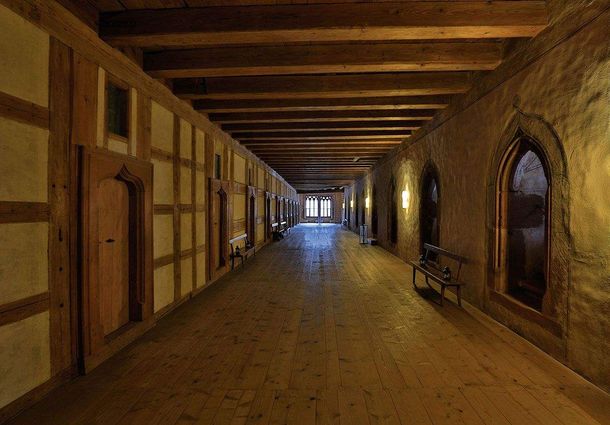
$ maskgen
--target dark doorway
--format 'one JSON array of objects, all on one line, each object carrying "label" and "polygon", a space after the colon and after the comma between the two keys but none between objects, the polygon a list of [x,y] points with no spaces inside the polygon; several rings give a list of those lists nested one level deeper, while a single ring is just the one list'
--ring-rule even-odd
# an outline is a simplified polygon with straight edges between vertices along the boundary
[{"label": "dark doorway", "polygon": [[248,236],[248,240],[253,247],[256,242],[256,201],[256,195],[251,195],[249,199],[249,220],[247,232]]},{"label": "dark doorway", "polygon": [[378,216],[377,203],[378,205],[377,193],[375,185],[373,185],[372,190],[372,196],[371,219],[371,229],[372,235],[376,237],[377,236],[378,228]]},{"label": "dark doorway", "polygon": [[[422,180],[420,214],[420,238],[422,250],[424,242],[437,246],[439,245],[439,194],[438,175],[432,167],[428,167]],[[434,260],[435,256],[430,259]]]},{"label": "dark doorway", "polygon": [[389,239],[393,244],[397,243],[398,237],[398,209],[396,187],[396,179],[392,176],[390,184],[390,206],[388,216],[388,227]]},{"label": "dark doorway", "polygon": [[541,310],[546,287],[548,238],[548,205],[549,187],[548,174],[542,154],[535,144],[524,138],[514,150],[505,167],[503,175],[505,193],[503,209],[505,213],[506,238],[505,245],[507,268],[507,293],[535,309]]}]

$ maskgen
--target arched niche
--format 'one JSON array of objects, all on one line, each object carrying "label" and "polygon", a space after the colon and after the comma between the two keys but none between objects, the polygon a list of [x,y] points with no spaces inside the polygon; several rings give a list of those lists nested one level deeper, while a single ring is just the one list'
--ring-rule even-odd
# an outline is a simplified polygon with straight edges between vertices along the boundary
[{"label": "arched niche", "polygon": [[438,170],[432,161],[428,161],[425,165],[421,174],[419,187],[420,195],[419,221],[420,251],[423,251],[423,245],[426,243],[438,246],[440,245],[440,208],[441,192],[439,175]]},{"label": "arched niche", "polygon": [[372,203],[371,208],[371,231],[372,235],[376,237],[378,232],[378,196],[375,183],[372,185],[371,194]]},{"label": "arched niche", "polygon": [[[487,281],[490,302],[500,304],[523,319],[535,322],[557,337],[562,338],[565,326],[569,285],[569,260],[571,251],[569,225],[569,191],[565,155],[560,141],[552,126],[540,117],[517,110],[515,116],[505,130],[492,160],[487,187],[488,255]],[[537,303],[531,302],[515,293],[520,275],[524,276],[525,286],[530,276],[537,275],[543,279],[543,286],[534,284],[534,289],[539,292],[540,298]],[[533,176],[531,181],[523,181],[523,174],[529,171]],[[525,245],[525,249],[519,259],[519,246]],[[539,172],[535,173],[530,170],[538,166]],[[532,269],[531,262],[537,263]]]},{"label": "arched niche", "polygon": [[388,226],[387,225],[388,233],[388,239],[392,244],[396,244],[398,241],[398,213],[397,186],[396,179],[393,174],[390,179],[389,201],[389,205],[387,218]]}]

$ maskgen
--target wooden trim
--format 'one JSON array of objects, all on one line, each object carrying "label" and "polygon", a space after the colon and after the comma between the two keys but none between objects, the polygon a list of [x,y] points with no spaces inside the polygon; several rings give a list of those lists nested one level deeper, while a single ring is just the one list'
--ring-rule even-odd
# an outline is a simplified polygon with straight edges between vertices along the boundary
[{"label": "wooden trim", "polygon": [[44,293],[32,296],[16,301],[5,304],[0,306],[0,326],[1,326],[20,321],[37,314],[49,310],[49,292],[44,292]]},{"label": "wooden trim", "polygon": [[[71,315],[72,308],[71,267],[75,248],[71,243],[71,195],[69,190],[71,183],[71,171],[70,166],[72,151],[71,138],[71,127],[77,124],[66,118],[71,116],[72,109],[70,88],[71,80],[71,52],[69,48],[52,37],[50,47],[49,73],[50,127],[48,158],[48,192],[49,214],[48,243],[48,276],[50,300],[50,326],[51,372],[52,376],[76,363],[77,359],[77,350],[74,329],[75,318]],[[88,112],[88,124],[92,129],[92,142],[95,143],[96,129],[95,122],[96,108],[92,107],[83,111],[81,117],[86,118]],[[87,123],[81,123],[79,128],[86,129]],[[94,67],[94,74],[97,78],[97,67]]]},{"label": "wooden trim", "polygon": [[185,158],[179,158],[180,165],[187,168],[191,168],[193,165],[193,163],[191,159]]},{"label": "wooden trim", "polygon": [[149,161],[151,157],[151,99],[138,91],[137,112],[137,127],[136,154],[138,158]]},{"label": "wooden trim", "polygon": [[[65,86],[56,88],[66,91],[72,84],[72,101],[71,110],[61,119],[66,120],[66,117],[71,117],[71,121],[72,131],[70,136],[73,144],[78,145],[82,145],[91,147],[96,146],[97,142],[98,83],[99,73],[97,64],[89,60],[76,52],[71,52],[72,56],[72,82],[68,81],[64,81]],[[108,124],[104,121],[103,126],[105,132]],[[66,68],[63,72],[70,72],[70,68]],[[68,50],[67,46],[63,46]]]},{"label": "wooden trim", "polygon": [[160,268],[173,263],[174,261],[174,255],[173,253],[165,256],[154,259],[154,267],[155,269]]},{"label": "wooden trim", "polygon": [[48,129],[49,127],[49,109],[31,102],[19,98],[3,92],[0,92],[0,116],[20,122],[36,126],[41,128]]},{"label": "wooden trim", "polygon": [[49,206],[47,203],[31,202],[5,201],[0,201],[0,223],[20,223],[45,222],[49,220]]},{"label": "wooden trim", "polygon": [[181,252],[181,221],[180,200],[181,194],[180,187],[181,181],[180,158],[180,116],[173,114],[174,119],[173,126],[173,195],[174,199],[173,230],[174,267],[174,301],[180,300],[181,294],[181,260],[180,256]]},{"label": "wooden trim", "polygon": [[182,250],[180,253],[180,259],[182,260],[193,257],[194,250],[191,248],[187,248],[189,249]]},{"label": "wooden trim", "polygon": [[155,215],[166,215],[173,214],[174,212],[174,205],[170,204],[157,204],[153,206],[153,211]]},{"label": "wooden trim", "polygon": [[173,156],[175,156],[171,153],[155,147],[150,147],[151,158],[154,159],[167,162],[173,162]]},{"label": "wooden trim", "polygon": [[489,300],[502,306],[514,314],[523,319],[537,324],[541,327],[555,336],[559,338],[563,338],[563,332],[561,324],[533,309],[521,303],[508,295],[498,292],[494,290],[490,290],[489,295]]},{"label": "wooden trim", "polygon": [[202,253],[206,251],[206,243],[199,245],[196,248],[196,253]]},{"label": "wooden trim", "polygon": [[191,213],[193,210],[193,206],[190,204],[183,204],[181,203],[177,205],[180,212],[181,213]]},{"label": "wooden trim", "polygon": [[193,249],[195,253],[192,263],[192,288],[193,292],[197,288],[198,274],[198,269],[196,256],[197,234],[196,205],[197,186],[196,171],[197,152],[196,145],[196,128],[193,124],[191,127],[191,203],[191,241]]}]

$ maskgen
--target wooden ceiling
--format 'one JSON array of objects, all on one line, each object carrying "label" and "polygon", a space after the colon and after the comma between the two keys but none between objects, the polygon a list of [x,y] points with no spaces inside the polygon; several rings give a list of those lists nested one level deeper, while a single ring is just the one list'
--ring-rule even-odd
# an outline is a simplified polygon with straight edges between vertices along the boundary
[{"label": "wooden ceiling", "polygon": [[505,39],[533,37],[547,25],[545,1],[446,1],[412,0],[396,2],[382,1],[336,0],[97,0],[100,36],[118,48],[141,49],[144,71],[172,86],[175,94],[189,102],[275,169],[299,191],[319,190],[348,184],[408,137],[450,102],[451,98],[470,89],[474,73],[492,71],[502,62]]}]

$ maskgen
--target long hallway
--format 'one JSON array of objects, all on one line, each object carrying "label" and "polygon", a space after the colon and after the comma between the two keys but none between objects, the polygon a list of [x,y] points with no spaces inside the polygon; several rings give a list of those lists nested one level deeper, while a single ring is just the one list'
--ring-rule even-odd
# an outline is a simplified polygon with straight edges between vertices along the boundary
[{"label": "long hallway", "polygon": [[357,236],[334,225],[299,225],[285,239],[261,250],[243,269],[229,275],[163,319],[156,327],[91,373],[57,389],[45,399],[16,418],[10,424],[130,424],[339,424],[344,425],[373,424],[565,424],[610,424],[610,397],[524,340],[469,307],[462,310],[449,301],[442,308],[415,293],[409,282],[411,268],[379,247],[358,245]]}]

